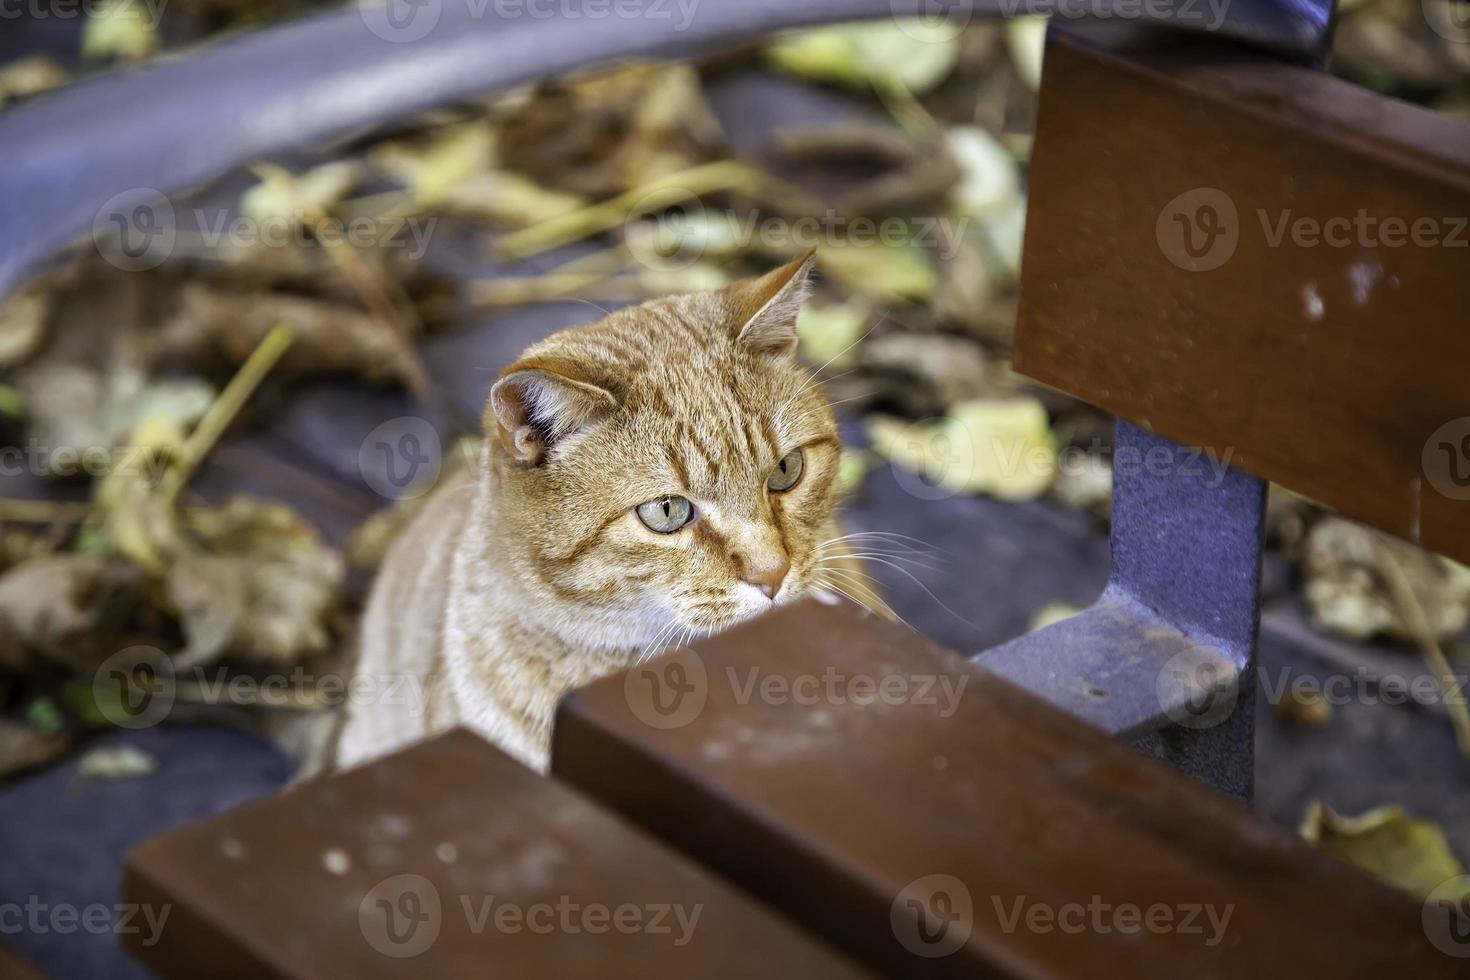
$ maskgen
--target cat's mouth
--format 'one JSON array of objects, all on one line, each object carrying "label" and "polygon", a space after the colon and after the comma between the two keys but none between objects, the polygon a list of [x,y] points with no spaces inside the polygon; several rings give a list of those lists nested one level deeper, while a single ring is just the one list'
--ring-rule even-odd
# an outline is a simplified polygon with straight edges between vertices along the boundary
[{"label": "cat's mouth", "polygon": [[770,599],[761,596],[740,594],[714,607],[706,605],[686,616],[686,620],[691,626],[708,634],[721,632],[757,617],[800,597],[806,590],[799,587],[793,582]]}]

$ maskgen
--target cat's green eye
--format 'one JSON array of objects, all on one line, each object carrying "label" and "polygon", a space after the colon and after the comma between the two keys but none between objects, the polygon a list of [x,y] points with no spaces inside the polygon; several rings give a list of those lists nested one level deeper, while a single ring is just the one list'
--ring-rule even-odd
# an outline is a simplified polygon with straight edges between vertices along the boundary
[{"label": "cat's green eye", "polygon": [[786,455],[777,465],[768,478],[767,483],[768,489],[774,492],[783,492],[789,490],[797,484],[802,474],[804,466],[804,453],[800,448]]},{"label": "cat's green eye", "polygon": [[692,519],[693,509],[689,500],[681,496],[664,496],[637,506],[636,512],[643,524],[657,533],[670,534],[680,529]]}]

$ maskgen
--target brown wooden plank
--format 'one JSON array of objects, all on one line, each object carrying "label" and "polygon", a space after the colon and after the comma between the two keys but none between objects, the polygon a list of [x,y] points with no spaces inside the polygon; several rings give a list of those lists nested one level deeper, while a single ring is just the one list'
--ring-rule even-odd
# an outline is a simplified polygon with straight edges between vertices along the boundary
[{"label": "brown wooden plank", "polygon": [[[888,975],[1045,977],[1226,978],[1404,975],[1419,978],[1461,976],[1463,967],[1426,940],[1419,903],[1344,866],[1232,801],[1085,726],[917,635],[853,609],[808,603],[784,608],[671,657],[579,690],[562,702],[555,731],[552,770]],[[926,943],[911,901],[932,911]]]},{"label": "brown wooden plank", "polygon": [[129,858],[124,881],[125,901],[172,907],[156,946],[131,939],[128,951],[165,977],[397,978],[751,976],[777,970],[780,975],[847,978],[864,975],[799,931],[564,785],[530,772],[473,734],[459,730],[374,763],[139,845]]},{"label": "brown wooden plank", "polygon": [[[1470,126],[1316,73],[1225,48],[1171,42],[1167,52],[1120,42],[1106,47],[1060,32],[1046,56],[1031,184],[1015,362],[1022,372],[1185,443],[1209,447],[1246,469],[1432,549],[1470,560],[1470,300]],[[1206,236],[1203,223],[1214,213],[1222,234]],[[1192,233],[1193,258],[1180,236]]]}]

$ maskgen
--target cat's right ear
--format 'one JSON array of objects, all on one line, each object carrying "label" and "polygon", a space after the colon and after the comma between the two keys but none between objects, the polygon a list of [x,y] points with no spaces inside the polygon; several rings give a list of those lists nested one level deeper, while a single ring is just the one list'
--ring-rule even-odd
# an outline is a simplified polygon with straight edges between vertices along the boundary
[{"label": "cat's right ear", "polygon": [[506,371],[492,388],[486,410],[484,424],[488,435],[494,435],[513,457],[529,464],[537,464],[551,448],[567,436],[601,420],[620,407],[617,398],[608,390],[561,367],[535,362],[518,362]]},{"label": "cat's right ear", "polygon": [[801,306],[810,293],[810,278],[816,257],[816,250],[812,249],[802,256],[758,278],[738,282],[727,289],[736,313],[737,342],[755,350],[770,354],[793,354],[797,347],[797,319]]}]

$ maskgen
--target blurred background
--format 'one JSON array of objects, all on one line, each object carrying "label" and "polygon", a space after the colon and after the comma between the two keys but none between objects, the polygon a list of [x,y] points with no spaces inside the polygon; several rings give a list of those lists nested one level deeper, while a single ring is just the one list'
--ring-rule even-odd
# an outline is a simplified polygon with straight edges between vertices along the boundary
[{"label": "blurred background", "polygon": [[[392,127],[250,165],[191,195],[126,208],[0,303],[0,902],[115,902],[120,854],[136,839],[279,788],[343,695],[361,599],[388,541],[438,478],[464,464],[491,380],[530,341],[647,297],[716,287],[817,247],[820,284],[800,323],[801,351],[837,406],[849,444],[842,475],[850,529],[892,532],[906,541],[874,569],[894,610],[913,627],[964,653],[974,653],[1086,607],[1107,579],[1111,419],[1011,373],[1009,362],[1044,19],[1003,22],[884,21],[793,32],[686,61],[610,65],[435,110]],[[1422,896],[1470,859],[1470,715],[1437,678],[1470,671],[1470,570],[1272,489],[1262,631],[1256,805],[1268,817]],[[310,15],[322,5],[285,0],[0,0],[0,113],[83,80]],[[1345,2],[1330,70],[1364,86],[1470,120],[1470,31],[1448,31],[1434,0]],[[55,972],[138,969],[111,959],[113,937],[37,935],[0,928],[0,938]],[[139,665],[177,675],[166,710],[139,713],[128,692]]]}]

